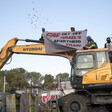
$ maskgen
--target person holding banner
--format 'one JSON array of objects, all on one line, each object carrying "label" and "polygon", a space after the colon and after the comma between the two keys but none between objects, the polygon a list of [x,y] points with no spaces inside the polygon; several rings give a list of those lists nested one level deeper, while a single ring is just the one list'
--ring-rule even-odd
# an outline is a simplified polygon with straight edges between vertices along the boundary
[{"label": "person holding banner", "polygon": [[87,36],[87,43],[83,48],[84,50],[93,49],[97,49],[98,48],[96,43],[95,43],[91,37],[92,36]]},{"label": "person holding banner", "polygon": [[71,27],[71,31],[75,31],[75,28],[73,27]]}]

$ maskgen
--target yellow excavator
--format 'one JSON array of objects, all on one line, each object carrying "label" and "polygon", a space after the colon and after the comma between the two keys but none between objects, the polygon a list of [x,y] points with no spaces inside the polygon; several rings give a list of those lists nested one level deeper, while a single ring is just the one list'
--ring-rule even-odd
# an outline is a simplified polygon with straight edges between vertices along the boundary
[{"label": "yellow excavator", "polygon": [[[112,67],[110,54],[108,49],[106,48],[98,49],[84,50],[76,51],[74,48],[74,51],[69,51],[57,53],[46,53],[45,51],[45,47],[44,43],[42,43],[36,40],[28,40],[30,39],[23,40],[16,38],[12,38],[14,39],[9,40],[5,46],[1,49],[0,58],[0,69],[2,69],[2,68],[14,53],[19,54],[27,54],[42,55],[61,56],[66,58],[70,60],[71,68],[71,84],[75,91],[75,92],[72,93],[68,95],[66,95],[62,97],[57,100],[58,103],[57,104],[60,112],[112,112]],[[34,42],[38,42],[36,44],[22,45],[16,45],[18,41]],[[55,105],[54,107],[51,108],[55,108]]]}]

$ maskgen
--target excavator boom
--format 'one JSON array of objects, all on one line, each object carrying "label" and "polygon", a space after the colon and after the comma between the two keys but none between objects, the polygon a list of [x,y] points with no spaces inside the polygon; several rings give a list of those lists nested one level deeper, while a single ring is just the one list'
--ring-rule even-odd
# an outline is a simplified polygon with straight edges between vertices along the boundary
[{"label": "excavator boom", "polygon": [[56,56],[60,56],[70,59],[68,60],[72,60],[73,55],[73,51],[62,52],[58,53],[49,53],[49,54],[45,52],[45,45],[42,43],[40,42],[39,44],[39,41],[26,39],[27,40],[22,40],[22,41],[31,42],[37,42],[37,44],[21,45],[16,45],[18,41],[21,41],[21,39],[16,38],[12,38],[14,39],[9,40],[5,46],[1,49],[0,56],[0,69],[2,69],[2,68],[5,64],[10,58],[13,54],[13,53],[20,54],[28,54],[43,55],[47,55]]}]

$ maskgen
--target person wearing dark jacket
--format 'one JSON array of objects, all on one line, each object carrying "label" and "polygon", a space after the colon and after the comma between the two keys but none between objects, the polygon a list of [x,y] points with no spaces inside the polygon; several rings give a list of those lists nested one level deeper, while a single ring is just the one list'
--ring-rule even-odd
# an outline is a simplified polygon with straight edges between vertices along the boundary
[{"label": "person wearing dark jacket", "polygon": [[98,48],[96,42],[94,42],[92,38],[90,37],[92,36],[87,36],[87,43],[83,48],[84,50],[93,49],[97,49]]},{"label": "person wearing dark jacket", "polygon": [[106,41],[108,42],[106,43],[105,44],[104,48],[108,48],[110,51],[112,48],[112,43],[110,37],[107,37]]},{"label": "person wearing dark jacket", "polygon": [[112,45],[111,38],[109,37],[106,38],[107,43],[105,43],[104,48],[108,48],[109,50],[109,56],[111,64],[112,62]]}]

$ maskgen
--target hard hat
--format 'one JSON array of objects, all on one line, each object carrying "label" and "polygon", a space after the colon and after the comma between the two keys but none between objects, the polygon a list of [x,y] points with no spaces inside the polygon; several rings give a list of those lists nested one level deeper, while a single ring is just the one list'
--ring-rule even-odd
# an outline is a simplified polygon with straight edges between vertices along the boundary
[{"label": "hard hat", "polygon": [[42,30],[45,30],[45,28],[42,28]]},{"label": "hard hat", "polygon": [[110,37],[107,37],[107,39],[110,39]]},{"label": "hard hat", "polygon": [[91,36],[88,36],[86,37],[91,39]]}]

